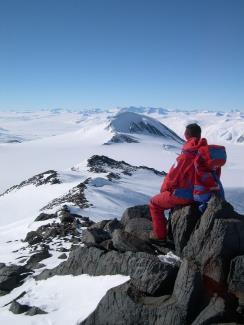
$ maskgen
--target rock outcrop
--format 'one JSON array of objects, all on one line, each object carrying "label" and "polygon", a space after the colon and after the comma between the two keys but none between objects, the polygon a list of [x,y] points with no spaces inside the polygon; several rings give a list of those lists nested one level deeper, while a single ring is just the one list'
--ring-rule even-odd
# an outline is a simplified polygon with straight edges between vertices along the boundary
[{"label": "rock outcrop", "polygon": [[[80,325],[112,325],[116,324],[127,325],[141,324],[150,325],[172,324],[177,325],[199,325],[227,323],[244,324],[244,217],[236,213],[230,204],[214,195],[209,202],[208,206],[203,215],[199,214],[198,209],[194,206],[179,207],[172,212],[169,224],[169,231],[173,240],[164,244],[151,241],[149,235],[152,229],[150,214],[147,206],[137,206],[126,209],[121,220],[103,220],[97,223],[93,223],[88,219],[73,215],[65,208],[56,216],[62,222],[48,224],[40,227],[34,232],[27,233],[26,240],[30,245],[48,244],[52,238],[63,237],[75,238],[76,243],[58,266],[50,270],[46,269],[36,276],[35,280],[43,280],[56,275],[74,275],[87,274],[95,276],[120,274],[130,276],[130,280],[123,284],[108,291],[102,299],[93,313],[88,316]],[[41,259],[48,256],[48,250],[44,248],[34,253],[23,267],[30,272]],[[22,277],[11,288],[22,282]],[[2,268],[6,265],[0,265],[0,281]],[[12,308],[19,308],[16,301]],[[87,225],[86,229],[80,226],[82,223]],[[3,283],[1,290],[7,290]]]}]

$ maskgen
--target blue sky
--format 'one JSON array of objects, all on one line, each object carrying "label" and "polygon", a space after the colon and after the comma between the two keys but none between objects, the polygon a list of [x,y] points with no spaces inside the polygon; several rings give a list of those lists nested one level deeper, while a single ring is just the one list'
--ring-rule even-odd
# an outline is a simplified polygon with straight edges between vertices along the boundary
[{"label": "blue sky", "polygon": [[183,109],[215,109],[222,110],[237,109],[244,110],[244,0],[82,0],[0,0],[0,109],[15,109],[68,108],[77,109],[93,107],[136,106],[148,106]]}]

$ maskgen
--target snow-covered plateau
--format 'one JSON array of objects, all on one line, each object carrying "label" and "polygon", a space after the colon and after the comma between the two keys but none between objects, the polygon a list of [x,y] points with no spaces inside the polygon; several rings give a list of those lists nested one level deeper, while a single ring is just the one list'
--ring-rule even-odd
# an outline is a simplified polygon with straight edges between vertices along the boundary
[{"label": "snow-covered plateau", "polygon": [[[244,113],[236,111],[228,112],[169,111],[165,109],[128,107],[120,109],[71,111],[63,109],[19,112],[0,112],[0,263],[22,265],[35,253],[24,239],[27,233],[48,224],[51,220],[34,221],[40,213],[53,214],[58,216],[64,205],[68,207],[70,213],[96,222],[105,219],[120,218],[126,208],[137,205],[146,205],[152,195],[158,193],[163,177],[180,153],[185,126],[196,121],[202,128],[202,135],[212,144],[220,144],[226,147],[228,159],[222,171],[222,181],[226,191],[226,198],[234,207],[237,212],[244,214],[244,165],[243,161],[244,143]],[[85,274],[77,276],[55,276],[46,280],[37,281],[34,277],[39,274],[46,268],[52,268],[63,262],[59,257],[63,253],[60,247],[64,248],[68,257],[72,242],[61,240],[49,242],[51,255],[42,261],[35,273],[27,276],[22,284],[3,296],[0,289],[0,324],[77,324],[86,318],[96,307],[99,301],[109,289],[127,281],[128,277],[122,275],[96,276],[92,277]],[[27,305],[33,305],[42,309],[47,314],[39,314],[31,317],[24,314],[15,314],[9,311],[9,303],[25,291],[27,293],[17,301]]]}]

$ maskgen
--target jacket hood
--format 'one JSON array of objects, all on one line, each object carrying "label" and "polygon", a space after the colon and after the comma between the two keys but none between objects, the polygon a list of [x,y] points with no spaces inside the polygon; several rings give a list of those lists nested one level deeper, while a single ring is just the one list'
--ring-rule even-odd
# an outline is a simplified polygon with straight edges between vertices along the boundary
[{"label": "jacket hood", "polygon": [[192,138],[191,138],[183,145],[182,150],[193,151],[198,150],[200,147],[208,145],[207,144],[207,140],[205,138],[201,138],[199,139],[194,137]]}]

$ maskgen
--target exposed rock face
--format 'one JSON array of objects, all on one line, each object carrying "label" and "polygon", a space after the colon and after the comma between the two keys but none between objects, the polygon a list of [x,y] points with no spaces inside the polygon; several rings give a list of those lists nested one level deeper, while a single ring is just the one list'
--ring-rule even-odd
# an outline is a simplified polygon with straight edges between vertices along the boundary
[{"label": "exposed rock face", "polygon": [[5,292],[9,292],[16,287],[22,284],[23,280],[30,274],[31,274],[30,270],[25,267],[17,265],[13,265],[7,266],[3,263],[1,263],[0,266],[0,290]]},{"label": "exposed rock face", "polygon": [[84,192],[88,183],[90,179],[89,178],[82,182],[73,188],[66,194],[60,197],[53,200],[41,209],[42,210],[51,209],[66,203],[67,202],[72,203],[77,206],[81,208],[86,208],[90,206],[92,206],[91,205],[86,198]]},{"label": "exposed rock face", "polygon": [[150,220],[143,218],[133,218],[135,219],[131,219],[126,223],[125,227],[125,231],[145,241],[149,241],[149,237],[150,233],[152,230],[152,223]]},{"label": "exposed rock face", "polygon": [[148,205],[141,205],[143,206],[138,206],[127,208],[124,212],[121,218],[121,222],[124,226],[125,225],[129,222],[130,219],[139,218],[145,218],[151,221],[151,218],[149,209]]},{"label": "exposed rock face", "polygon": [[[179,270],[173,287],[166,291],[166,284],[162,282],[164,290],[160,292],[160,288],[154,289],[150,276],[157,267],[165,268],[165,264],[155,266],[147,259],[141,258],[135,265],[137,265],[135,280],[131,273],[131,280],[125,284],[110,290],[101,301],[94,312],[84,321],[81,325],[104,324],[192,324],[197,325],[231,322],[240,324],[244,323],[242,306],[243,300],[243,268],[244,262],[243,257],[244,219],[233,211],[232,207],[226,202],[216,197],[212,197],[204,214],[201,217],[195,207],[185,207],[177,209],[173,212],[171,220],[172,233],[177,253],[184,257]],[[130,229],[129,224],[141,216],[139,207],[126,211],[121,221],[127,230]],[[239,309],[237,309],[237,298],[239,298]],[[227,286],[227,276],[229,284],[229,293]],[[143,275],[139,275],[141,270],[144,270]],[[143,278],[148,273],[147,280]],[[157,291],[161,295],[157,298]],[[243,254],[242,256],[234,257]],[[229,268],[230,273],[228,278]]]},{"label": "exposed rock face", "polygon": [[189,323],[190,319],[188,314],[188,310],[195,310],[190,316],[192,317],[197,314],[199,308],[197,305],[199,299],[195,300],[196,296],[200,296],[202,290],[200,273],[195,267],[187,262],[184,262],[178,274],[172,297],[167,296],[155,297],[144,297],[140,292],[132,287],[129,282],[110,290],[100,302],[95,311],[83,322],[80,323],[83,325],[99,325],[106,324],[110,325],[115,324],[155,324],[159,325],[164,324],[171,324],[180,325]]},{"label": "exposed rock face", "polygon": [[181,256],[184,248],[187,244],[190,236],[194,229],[197,223],[200,222],[200,214],[196,206],[186,206],[186,207],[175,209],[170,219],[170,224],[173,238],[177,255]]},{"label": "exposed rock face", "polygon": [[137,237],[132,234],[125,231],[121,229],[118,229],[113,232],[112,240],[113,242],[113,246],[118,250],[122,252],[131,251],[135,252],[140,251],[148,252],[149,253],[153,254],[155,250],[154,251],[153,247],[143,240]]},{"label": "exposed rock face", "polygon": [[132,285],[140,291],[147,294],[151,295],[158,294],[156,295],[169,294],[172,292],[174,284],[175,279],[177,275],[178,270],[178,266],[175,264],[166,263],[162,263],[159,259],[152,258],[148,258],[146,255],[145,258],[135,259],[134,268],[131,275],[131,281]]},{"label": "exposed rock face", "polygon": [[106,145],[110,145],[114,143],[139,143],[139,141],[134,137],[129,135],[123,134],[115,134],[109,141],[104,144]]},{"label": "exposed rock face", "polygon": [[[150,263],[157,263],[154,265],[159,265],[159,260],[157,256],[152,255],[142,252],[136,252],[136,253],[129,251],[122,253],[113,250],[106,252],[103,250],[96,247],[78,247],[70,253],[68,260],[62,263],[54,269],[50,270],[44,270],[41,274],[37,276],[37,279],[46,279],[52,276],[57,275],[68,275],[66,274],[79,275],[85,273],[85,274],[96,275],[111,275],[115,274],[130,275],[135,274],[135,266],[141,259],[150,260]],[[158,272],[165,271],[165,268],[158,268]],[[138,264],[138,269],[142,269],[139,262]],[[138,270],[138,274],[142,272]]]},{"label": "exposed rock face", "polygon": [[206,280],[212,283],[225,283],[226,280],[231,259],[238,255],[244,254],[244,220],[237,215],[230,204],[214,196],[213,197],[208,204],[208,208],[202,216],[198,227],[192,234],[188,242],[183,251],[183,255],[189,259],[194,258],[201,267],[201,270]]},{"label": "exposed rock face", "polygon": [[54,185],[52,184],[57,184],[61,183],[60,179],[59,179],[57,171],[53,170],[48,170],[48,171],[38,174],[32,177],[27,180],[22,182],[18,185],[16,185],[10,188],[1,195],[0,196],[4,195],[14,190],[20,189],[23,187],[31,184],[36,186],[40,186],[45,184],[49,184]]},{"label": "exposed rock face", "polygon": [[56,218],[57,216],[56,212],[55,214],[40,213],[42,214],[39,214],[35,220],[36,221],[43,221]]},{"label": "exposed rock face", "polygon": [[25,313],[25,315],[33,316],[39,314],[47,314],[47,313],[38,307],[26,305],[21,304],[18,302],[17,301],[13,301],[10,306],[10,311],[15,314],[21,314]]},{"label": "exposed rock face", "polygon": [[118,174],[122,173],[122,174],[130,176],[135,172],[140,169],[149,170],[156,174],[156,175],[163,176],[165,175],[165,172],[161,172],[156,170],[152,168],[149,168],[145,166],[133,166],[129,164],[124,161],[118,161],[108,157],[104,156],[95,155],[88,159],[88,162],[87,167],[89,167],[89,171],[91,172],[100,173],[108,173],[112,172],[116,170]]},{"label": "exposed rock face", "polygon": [[[232,206],[220,198],[212,196],[205,213],[201,217],[194,206],[181,207],[174,210],[170,222],[174,242],[177,252],[181,259],[177,258],[172,254],[157,256],[158,253],[163,254],[169,252],[172,243],[168,242],[163,246],[150,240],[149,235],[152,228],[148,206],[140,206],[128,208],[124,213],[121,220],[104,220],[90,226],[81,233],[80,228],[81,224],[75,216],[70,214],[58,214],[62,221],[59,225],[54,223],[39,227],[36,232],[30,232],[25,239],[30,243],[34,243],[38,240],[45,244],[51,238],[57,237],[72,236],[83,242],[83,246],[73,247],[67,259],[53,269],[44,271],[35,278],[41,280],[57,275],[73,275],[88,274],[96,276],[120,274],[130,276],[130,280],[124,284],[110,290],[104,296],[93,313],[80,324],[85,325],[112,325],[116,324],[169,325],[202,325],[218,323],[244,323],[243,293],[244,289],[244,217],[234,212]],[[35,263],[45,257],[45,252],[40,251],[33,255],[27,262],[26,269],[35,267]],[[1,269],[7,266],[0,264],[0,290],[6,290],[6,285],[1,286]],[[80,219],[85,223],[90,220]],[[21,282],[17,281],[12,288]]]},{"label": "exposed rock face", "polygon": [[228,275],[229,291],[232,293],[237,297],[238,297],[240,306],[243,311],[244,311],[244,255],[240,256],[238,256],[231,261],[229,276]]}]

